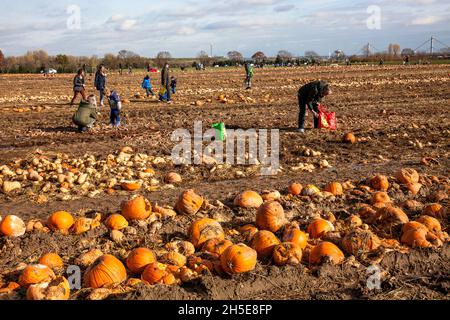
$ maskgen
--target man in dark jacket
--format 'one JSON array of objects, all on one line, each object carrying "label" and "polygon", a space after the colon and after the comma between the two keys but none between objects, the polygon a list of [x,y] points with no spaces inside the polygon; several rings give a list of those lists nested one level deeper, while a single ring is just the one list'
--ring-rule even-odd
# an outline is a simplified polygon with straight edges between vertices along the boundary
[{"label": "man in dark jacket", "polygon": [[161,86],[165,88],[167,93],[167,102],[170,103],[171,103],[171,90],[170,83],[171,85],[170,77],[170,73],[169,64],[166,62],[161,72]]},{"label": "man in dark jacket", "polygon": [[319,127],[319,111],[318,107],[320,102],[322,98],[331,94],[332,92],[329,86],[326,82],[322,81],[315,81],[305,85],[299,89],[298,93],[298,97],[300,109],[299,120],[299,132],[305,132],[304,127],[307,107],[313,114],[314,116],[314,127],[317,128]]},{"label": "man in dark jacket", "polygon": [[96,100],[94,95],[90,95],[87,99],[87,101],[81,101],[81,102],[77,110],[72,119],[74,124],[78,126],[78,131],[83,132],[93,127],[97,118],[97,107]]},{"label": "man in dark jacket", "polygon": [[106,70],[104,66],[105,65],[100,65],[95,75],[95,78],[94,85],[99,92],[100,94],[100,106],[104,106],[104,91],[106,87]]}]

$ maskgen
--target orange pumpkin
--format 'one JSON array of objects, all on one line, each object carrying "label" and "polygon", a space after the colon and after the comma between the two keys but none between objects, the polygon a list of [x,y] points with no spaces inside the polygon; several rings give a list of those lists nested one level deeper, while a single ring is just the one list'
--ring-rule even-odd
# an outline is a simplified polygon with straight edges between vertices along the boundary
[{"label": "orange pumpkin", "polygon": [[386,231],[409,222],[409,218],[404,211],[397,207],[389,206],[380,208],[377,212],[378,223],[384,227]]},{"label": "orange pumpkin", "polygon": [[171,251],[163,255],[162,260],[162,262],[167,263],[167,264],[179,267],[181,267],[185,266],[187,262],[187,258],[183,255],[179,253],[174,251]]},{"label": "orange pumpkin", "polygon": [[45,265],[54,270],[60,270],[64,267],[64,263],[62,259],[58,254],[52,253],[46,253],[48,254],[44,254],[39,260],[39,264]]},{"label": "orange pumpkin", "polygon": [[421,223],[416,221],[412,221],[407,223],[402,226],[402,233],[405,233],[412,230],[417,230],[422,229],[428,231],[428,228],[424,225]]},{"label": "orange pumpkin", "polygon": [[182,177],[177,173],[171,172],[167,174],[164,179],[164,182],[170,184],[177,184],[182,182]]},{"label": "orange pumpkin", "polygon": [[283,233],[283,239],[282,237],[283,242],[292,242],[298,245],[302,250],[306,248],[307,244],[308,237],[306,233],[302,231],[297,227],[292,225],[288,225],[285,229]]},{"label": "orange pumpkin", "polygon": [[224,251],[220,258],[220,264],[223,269],[223,271],[229,274],[238,274],[248,272],[254,270],[257,262],[257,252],[244,244],[240,243],[229,247]]},{"label": "orange pumpkin", "polygon": [[259,230],[254,225],[250,224],[240,227],[239,230],[240,234],[242,235],[245,240],[245,241],[250,242],[251,240],[254,236]]},{"label": "orange pumpkin", "polygon": [[216,254],[212,254],[208,252],[201,252],[195,254],[188,257],[187,262],[187,266],[198,273],[201,273],[205,271],[212,272],[214,269],[214,262],[217,261],[218,257]]},{"label": "orange pumpkin", "polygon": [[21,286],[27,288],[31,285],[40,283],[45,282],[49,282],[55,278],[55,274],[48,266],[40,264],[35,264],[33,265],[28,265],[22,272],[19,278],[19,282]]},{"label": "orange pumpkin", "polygon": [[78,218],[74,223],[71,228],[71,232],[77,235],[79,235],[88,231],[91,230],[92,226],[94,222],[93,219],[87,218],[81,217],[83,218]]},{"label": "orange pumpkin", "polygon": [[441,205],[437,203],[431,203],[433,204],[429,204],[424,207],[422,213],[424,215],[426,215],[439,218],[444,218],[445,216],[445,208]]},{"label": "orange pumpkin", "polygon": [[187,215],[193,215],[197,213],[200,209],[204,202],[204,198],[196,194],[194,190],[190,189],[185,191],[180,195],[180,196],[174,208],[177,213]]},{"label": "orange pumpkin", "polygon": [[241,193],[235,197],[234,201],[234,205],[239,207],[246,208],[259,208],[263,203],[264,202],[261,196],[257,193],[253,191],[249,190],[248,190]]},{"label": "orange pumpkin", "polygon": [[206,241],[203,246],[201,251],[203,252],[207,252],[218,255],[219,256],[229,247],[233,245],[232,241],[226,240],[211,239],[207,241]]},{"label": "orange pumpkin", "polygon": [[442,245],[442,242],[438,238],[438,237],[430,232],[425,228],[421,228],[417,229],[411,229],[403,233],[401,237],[401,241],[402,243],[412,247],[418,247],[425,248],[433,246],[433,245],[438,246]]},{"label": "orange pumpkin", "polygon": [[125,217],[119,214],[114,214],[112,215],[111,215],[106,219],[105,224],[109,229],[114,230],[121,230],[129,226],[127,219],[126,221]]},{"label": "orange pumpkin", "polygon": [[128,220],[145,220],[151,215],[152,209],[150,202],[141,195],[136,195],[129,200],[122,202],[121,207],[121,212],[124,218]]},{"label": "orange pumpkin", "polygon": [[387,177],[383,175],[377,175],[370,180],[370,184],[374,189],[383,191],[387,191],[389,187],[389,182]]},{"label": "orange pumpkin", "polygon": [[320,238],[327,233],[330,232],[334,231],[335,229],[333,225],[330,221],[319,218],[320,219],[315,219],[314,221],[309,224],[307,231],[311,238],[316,239]]},{"label": "orange pumpkin", "polygon": [[185,241],[177,240],[166,244],[165,247],[168,251],[174,251],[179,253],[187,257],[194,254],[195,253],[195,249],[194,245],[190,242],[189,241]]},{"label": "orange pumpkin", "polygon": [[47,225],[50,229],[54,231],[67,232],[71,228],[74,223],[74,219],[70,213],[63,211],[59,211],[54,213],[49,217],[47,221]]},{"label": "orange pumpkin", "polygon": [[396,173],[395,176],[397,180],[400,184],[411,184],[418,183],[420,178],[420,177],[417,171],[413,169],[409,168],[403,168]]},{"label": "orange pumpkin", "polygon": [[442,229],[440,222],[435,218],[430,216],[424,215],[423,215],[416,219],[417,222],[421,223],[427,227],[429,231],[434,232],[432,233],[438,234]]},{"label": "orange pumpkin", "polygon": [[389,196],[386,192],[382,191],[381,191],[373,194],[372,199],[372,204],[386,204],[391,202],[391,200]]},{"label": "orange pumpkin", "polygon": [[296,243],[288,242],[283,242],[275,247],[273,253],[273,257],[274,261],[277,266],[293,265],[297,265],[301,263],[302,257],[302,250]]},{"label": "orange pumpkin", "polygon": [[339,264],[343,261],[345,257],[343,253],[337,246],[330,242],[322,242],[312,248],[309,255],[309,260],[310,264],[317,265],[322,263],[325,259],[329,260],[332,264]]},{"label": "orange pumpkin", "polygon": [[189,237],[191,241],[195,248],[199,248],[208,240],[213,239],[224,240],[224,232],[219,222],[215,220],[207,218],[203,218],[192,223],[188,233],[189,233]]},{"label": "orange pumpkin", "polygon": [[344,194],[342,185],[338,182],[331,182],[327,184],[324,189],[325,191],[329,192],[335,196],[339,196]]},{"label": "orange pumpkin", "polygon": [[353,133],[346,133],[343,137],[343,141],[344,143],[355,144],[357,141],[357,139]]},{"label": "orange pumpkin", "polygon": [[379,238],[373,233],[369,230],[354,229],[347,233],[342,240],[342,246],[344,250],[348,253],[353,255],[357,255],[375,250],[380,246],[381,242]]},{"label": "orange pumpkin", "polygon": [[95,288],[100,288],[111,285],[119,284],[123,282],[127,279],[127,273],[125,267],[120,260],[113,256],[108,254],[105,254],[96,260],[86,271],[84,275],[84,282],[86,287]]},{"label": "orange pumpkin", "polygon": [[26,226],[23,220],[20,218],[14,215],[9,215],[4,218],[5,219],[0,220],[0,234],[1,234],[7,237],[11,237],[14,238],[19,237],[25,234],[26,230]]},{"label": "orange pumpkin", "polygon": [[289,187],[288,192],[292,195],[300,195],[303,189],[303,186],[299,183],[293,182]]},{"label": "orange pumpkin", "polygon": [[168,269],[166,264],[155,262],[148,265],[144,270],[141,277],[142,280],[145,281],[151,285],[158,284],[162,284],[171,285],[177,282],[173,274]]},{"label": "orange pumpkin", "polygon": [[69,283],[67,279],[63,277],[58,277],[50,282],[44,283],[35,284],[28,287],[26,294],[27,300],[68,300],[70,297],[70,287]]},{"label": "orange pumpkin", "polygon": [[135,191],[139,190],[142,186],[142,182],[136,181],[124,181],[120,183],[123,190],[128,191]]},{"label": "orange pumpkin", "polygon": [[270,257],[273,253],[274,248],[280,243],[279,239],[271,232],[266,230],[263,230],[256,233],[251,242],[251,248],[252,248],[257,251],[258,257]]},{"label": "orange pumpkin", "polygon": [[137,248],[133,250],[132,250],[128,256],[126,263],[127,266],[130,271],[135,274],[141,274],[147,265],[148,265],[156,261],[156,257],[152,250],[145,248]]},{"label": "orange pumpkin", "polygon": [[262,230],[267,230],[273,232],[277,232],[286,223],[286,219],[283,208],[280,203],[275,201],[267,202],[260,206],[257,212],[256,219],[256,225]]},{"label": "orange pumpkin", "polygon": [[413,195],[417,195],[422,187],[423,185],[419,183],[408,183],[410,184],[406,184],[406,187],[409,192]]}]

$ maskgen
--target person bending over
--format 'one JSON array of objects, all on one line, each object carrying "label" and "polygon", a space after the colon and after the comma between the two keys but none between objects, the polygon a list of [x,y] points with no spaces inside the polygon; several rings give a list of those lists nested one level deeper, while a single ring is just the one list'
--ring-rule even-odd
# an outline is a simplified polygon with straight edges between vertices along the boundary
[{"label": "person bending over", "polygon": [[305,132],[305,120],[307,108],[313,113],[314,117],[314,128],[319,128],[319,111],[318,107],[320,102],[322,98],[331,94],[332,92],[330,86],[326,82],[322,81],[315,81],[307,84],[301,87],[298,92],[298,97],[300,110],[299,117],[299,129],[298,131],[302,133]]}]

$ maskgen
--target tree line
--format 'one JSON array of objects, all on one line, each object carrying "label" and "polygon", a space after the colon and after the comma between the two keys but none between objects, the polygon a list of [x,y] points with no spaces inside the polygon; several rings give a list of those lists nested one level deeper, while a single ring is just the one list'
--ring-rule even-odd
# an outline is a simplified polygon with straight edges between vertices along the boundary
[{"label": "tree line", "polygon": [[[212,57],[204,51],[199,52],[195,59],[174,59],[169,51],[161,51],[153,58],[147,58],[128,50],[122,50],[116,54],[107,54],[101,58],[95,55],[90,57],[60,54],[52,56],[43,50],[31,51],[22,56],[10,56],[6,57],[0,49],[0,73],[35,73],[44,72],[51,68],[56,70],[60,73],[73,73],[84,66],[88,72],[94,72],[98,64],[103,64],[109,69],[117,70],[121,68],[126,69],[130,68],[139,69],[152,67],[161,68],[166,62],[170,62],[173,67],[195,67],[201,64],[205,66],[230,66],[243,64],[246,60],[241,52],[235,51],[229,51],[225,57]],[[328,62],[343,62],[344,60],[358,62],[372,61],[376,58],[382,58],[386,60],[392,60],[401,59],[404,55],[415,56],[426,56],[425,52],[419,53],[407,48],[402,50],[398,44],[391,43],[386,51],[373,53],[368,46],[361,55],[347,55],[341,50],[334,50]],[[286,50],[280,50],[275,57],[269,57],[261,51],[254,53],[249,60],[257,65],[262,66],[268,64],[282,66],[320,63],[324,58],[312,50],[306,51],[303,57],[297,57],[292,53]],[[449,49],[445,47],[439,54],[450,55]]]}]

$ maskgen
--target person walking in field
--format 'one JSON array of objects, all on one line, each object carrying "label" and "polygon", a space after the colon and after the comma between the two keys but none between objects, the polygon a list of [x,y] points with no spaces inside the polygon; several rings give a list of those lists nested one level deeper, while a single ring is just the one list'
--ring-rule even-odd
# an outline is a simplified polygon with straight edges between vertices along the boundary
[{"label": "person walking in field", "polygon": [[319,128],[319,104],[323,98],[331,94],[332,94],[331,88],[326,82],[322,81],[314,81],[303,86],[299,89],[298,94],[299,105],[300,109],[299,118],[299,127],[298,131],[304,134],[305,130],[305,120],[307,108],[313,113],[314,117],[314,128]]},{"label": "person walking in field", "polygon": [[121,116],[122,105],[120,97],[116,91],[110,91],[107,87],[105,90],[105,94],[108,100],[110,108],[110,122],[111,126],[118,128],[121,124],[121,119],[120,114]]},{"label": "person walking in field", "polygon": [[142,83],[142,88],[146,90],[146,94],[148,98],[150,95],[155,96],[154,92],[152,90],[151,80],[149,75],[146,75]]},{"label": "person walking in field", "polygon": [[170,78],[170,68],[168,63],[166,62],[161,72],[161,85],[165,90],[167,94],[167,103],[172,103],[171,98],[171,90],[170,83],[171,85]]},{"label": "person walking in field", "polygon": [[95,75],[94,85],[99,92],[100,98],[100,106],[103,107],[104,105],[104,91],[106,87],[106,78],[107,74],[106,73],[106,69],[102,63],[101,65],[99,65],[98,69]]},{"label": "person walking in field", "polygon": [[177,80],[173,75],[171,78],[170,84],[171,92],[172,94],[176,94],[177,88]]},{"label": "person walking in field", "polygon": [[97,106],[96,99],[94,95],[87,96],[87,101],[81,101],[77,110],[74,115],[72,119],[74,124],[78,126],[79,133],[87,131],[93,127],[96,121],[97,117]]},{"label": "person walking in field", "polygon": [[74,78],[73,83],[73,87],[74,95],[72,100],[71,101],[70,105],[74,105],[76,98],[77,100],[78,95],[81,95],[82,99],[82,100],[86,100],[85,85],[85,72],[83,69],[79,69],[76,76]]},{"label": "person walking in field", "polygon": [[252,79],[254,75],[254,68],[253,64],[251,64],[247,62],[246,64],[245,62],[246,79],[245,81],[247,88],[245,89],[250,90],[252,87]]}]

